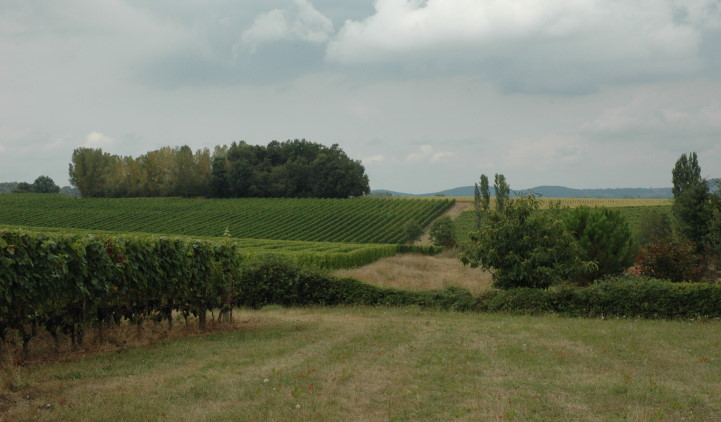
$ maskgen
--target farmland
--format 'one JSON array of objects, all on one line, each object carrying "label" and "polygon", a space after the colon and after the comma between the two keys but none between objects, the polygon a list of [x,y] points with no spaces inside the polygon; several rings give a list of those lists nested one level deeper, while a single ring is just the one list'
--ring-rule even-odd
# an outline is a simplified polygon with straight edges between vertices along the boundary
[{"label": "farmland", "polygon": [[[328,242],[317,242],[265,239],[243,239],[201,236],[183,236],[171,235],[173,239],[184,240],[196,239],[214,242],[231,242],[235,247],[235,251],[245,259],[268,255],[280,256],[300,265],[330,270],[352,268],[372,263],[379,259],[392,256],[400,252],[435,253],[438,248],[410,245]],[[157,234],[121,232],[49,227],[13,226],[0,224],[0,230],[21,231],[36,233],[90,235],[97,235],[107,237],[115,237],[120,236],[142,238],[158,238]]]},{"label": "farmland", "polygon": [[255,198],[231,199],[130,198],[126,199],[93,199],[73,198],[57,195],[7,194],[0,196],[0,225],[70,228],[107,231],[158,233],[179,235],[216,237],[223,235],[226,229],[235,238],[291,240],[322,242],[381,243],[401,243],[404,239],[403,227],[409,220],[413,220],[425,227],[436,217],[453,204],[453,200],[443,199],[430,200],[357,198],[353,199],[259,199]]}]

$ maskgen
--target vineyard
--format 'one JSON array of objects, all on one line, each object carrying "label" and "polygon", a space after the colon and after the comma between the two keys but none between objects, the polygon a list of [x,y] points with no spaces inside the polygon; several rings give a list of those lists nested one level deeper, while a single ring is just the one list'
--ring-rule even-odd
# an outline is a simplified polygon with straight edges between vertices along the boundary
[{"label": "vineyard", "polygon": [[404,239],[404,227],[411,219],[424,227],[453,204],[453,200],[445,199],[428,200],[363,198],[345,199],[264,199],[258,198],[224,199],[138,198],[110,199],[98,199],[73,198],[59,195],[7,194],[0,196],[0,225],[73,228],[103,231],[158,233],[191,236],[219,237],[227,230],[233,238],[295,240],[319,242],[380,243],[402,243]]},{"label": "vineyard", "polygon": [[300,265],[329,270],[352,268],[365,265],[376,261],[382,258],[392,256],[398,253],[410,253],[433,254],[439,252],[441,248],[430,246],[390,244],[365,244],[330,242],[317,242],[263,239],[242,239],[215,237],[161,236],[145,233],[136,233],[105,231],[95,231],[83,229],[75,229],[0,225],[0,230],[7,231],[20,231],[37,234],[52,235],[66,234],[71,235],[80,235],[85,237],[102,236],[109,237],[128,236],[138,239],[153,239],[157,238],[172,239],[179,241],[199,241],[232,244],[236,252],[241,258],[246,259],[270,255],[275,255]]}]

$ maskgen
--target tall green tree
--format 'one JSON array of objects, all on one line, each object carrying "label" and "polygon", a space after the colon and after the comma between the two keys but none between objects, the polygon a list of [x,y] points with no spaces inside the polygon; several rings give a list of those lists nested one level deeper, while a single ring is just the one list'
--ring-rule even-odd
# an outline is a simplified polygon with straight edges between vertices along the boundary
[{"label": "tall green tree", "polygon": [[494,185],[495,194],[496,198],[496,208],[498,212],[503,213],[510,194],[510,187],[505,178],[504,174],[495,174]]},{"label": "tall green tree", "polygon": [[33,186],[30,184],[26,182],[21,182],[16,185],[16,187],[10,192],[13,193],[32,193],[33,191]]},{"label": "tall green tree", "polygon": [[481,226],[482,216],[481,194],[480,189],[478,183],[474,183],[474,204],[475,226],[476,230],[479,230]]},{"label": "tall green tree", "polygon": [[490,190],[489,181],[488,177],[483,173],[480,177],[480,191],[482,199],[481,203],[481,207],[483,211],[488,211],[490,208],[490,196],[491,198]]},{"label": "tall green tree", "polygon": [[48,176],[39,176],[32,185],[32,192],[37,193],[60,193],[60,187]]},{"label": "tall green tree", "polygon": [[109,176],[110,166],[113,161],[113,157],[109,154],[103,152],[101,148],[96,149],[90,148],[79,148],[74,150],[69,167],[69,176],[71,184],[79,189],[83,197],[99,197],[108,196],[106,190],[106,186]]},{"label": "tall green tree", "polygon": [[490,194],[488,177],[483,173],[480,177],[480,186],[478,183],[474,184],[474,209],[476,225],[476,230],[480,230],[482,223],[483,214],[489,210],[490,204]]},{"label": "tall green tree", "polygon": [[583,261],[595,262],[595,265],[588,270],[579,274],[579,281],[585,283],[598,279],[604,276],[620,274],[631,265],[636,254],[637,249],[627,222],[619,211],[606,208],[600,208],[578,207],[565,214],[564,221],[568,229],[579,244],[581,252],[580,256]]},{"label": "tall green tree", "polygon": [[678,159],[672,171],[673,191],[674,198],[673,211],[677,219],[681,233],[695,244],[699,252],[703,250],[709,231],[709,226],[713,215],[710,202],[711,198],[707,181],[702,176],[696,153],[692,152],[688,156],[684,154]]},{"label": "tall green tree", "polygon": [[435,220],[430,227],[430,236],[435,246],[441,246],[451,248],[456,246],[454,223],[450,216],[444,216]]},{"label": "tall green tree", "polygon": [[562,281],[575,278],[578,273],[586,270],[592,264],[581,260],[581,252],[578,244],[562,222],[550,213],[537,212],[539,205],[538,199],[532,196],[517,198],[508,202],[502,211],[496,210],[489,211],[480,231],[470,233],[470,242],[463,245],[460,256],[461,262],[472,267],[480,267],[492,274],[494,287],[505,289],[520,287],[545,288]]}]

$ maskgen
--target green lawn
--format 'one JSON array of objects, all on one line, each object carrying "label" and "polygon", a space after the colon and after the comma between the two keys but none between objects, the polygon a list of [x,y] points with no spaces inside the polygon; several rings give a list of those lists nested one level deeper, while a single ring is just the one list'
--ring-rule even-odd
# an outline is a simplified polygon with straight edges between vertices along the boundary
[{"label": "green lawn", "polygon": [[430,420],[600,420],[700,420],[721,420],[721,321],[671,321],[571,319],[551,316],[527,317],[490,314],[435,312],[409,308],[346,308],[272,309],[236,312],[237,331],[194,336],[113,352],[78,357],[63,363],[40,363],[4,369],[5,390],[0,390],[0,420],[240,420],[384,420],[405,421]]}]

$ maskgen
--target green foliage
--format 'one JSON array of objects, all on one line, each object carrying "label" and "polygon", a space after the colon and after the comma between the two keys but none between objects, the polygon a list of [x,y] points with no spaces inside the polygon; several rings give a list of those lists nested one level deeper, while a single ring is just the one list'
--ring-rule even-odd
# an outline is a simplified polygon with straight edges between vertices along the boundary
[{"label": "green foliage", "polygon": [[396,244],[405,240],[404,226],[410,218],[422,226],[426,226],[454,203],[451,199],[391,199],[369,198],[337,199],[298,198],[294,199],[258,198],[195,200],[175,198],[127,198],[121,199],[99,198],[91,199],[44,195],[0,195],[0,225],[60,227],[110,231],[160,233],[178,235],[219,237],[226,227],[235,238],[274,239],[325,242],[382,243]]},{"label": "green foliage", "polygon": [[478,184],[476,182],[474,185],[474,206],[475,226],[475,230],[480,230],[481,226],[482,216],[482,202],[480,189]]},{"label": "green foliage", "polygon": [[712,253],[715,255],[716,262],[715,262],[717,271],[721,271],[721,194],[717,193],[714,198],[713,216],[710,223],[709,232],[709,236],[708,238]]},{"label": "green foliage", "polygon": [[337,278],[299,267],[276,257],[266,256],[252,262],[244,269],[239,284],[240,293],[237,297],[236,305],[257,308],[272,304],[288,306],[333,305],[377,306],[417,306],[453,310],[472,310],[477,303],[468,290],[453,287],[442,290],[413,292],[383,288],[364,283],[351,278]]},{"label": "green foliage", "polygon": [[658,239],[666,238],[672,236],[672,224],[670,216],[666,209],[655,208],[653,209],[648,209],[639,220],[636,232],[636,237],[640,245],[646,245]]},{"label": "green foliage", "polygon": [[16,189],[19,183],[17,182],[0,182],[0,194],[7,193],[9,193]]},{"label": "green foliage", "polygon": [[60,192],[60,187],[56,185],[54,181],[50,177],[46,176],[39,176],[32,185],[25,182],[18,183],[11,193],[47,193],[56,194]]},{"label": "green foliage", "polygon": [[721,318],[721,286],[701,283],[676,283],[660,280],[629,277],[619,277],[594,284],[588,287],[575,287],[567,286],[544,290],[523,288],[500,291],[496,290],[485,293],[479,299],[478,310],[497,311],[526,314],[554,313],[573,316],[588,317],[630,317],[653,318]]},{"label": "green foliage", "polygon": [[586,261],[591,261],[596,264],[589,271],[579,274],[580,280],[587,282],[609,275],[616,275],[621,273],[631,265],[636,254],[636,248],[629,227],[622,215],[617,211],[606,208],[578,207],[567,212],[564,217],[565,225],[581,247],[581,260]]},{"label": "green foliage", "polygon": [[470,241],[462,246],[461,260],[464,264],[485,269],[492,273],[495,287],[506,289],[518,287],[546,288],[556,283],[573,277],[586,266],[579,257],[581,253],[577,243],[566,229],[564,223],[550,214],[538,212],[539,202],[534,196],[509,201],[503,213],[496,211],[490,211],[480,231],[470,234]]},{"label": "green foliage", "polygon": [[701,177],[701,171],[695,152],[688,155],[684,154],[678,159],[672,172],[674,201],[673,210],[679,223],[682,234],[695,243],[697,251],[701,251],[709,231],[709,225],[712,215],[709,202],[710,198],[709,188],[706,180]]},{"label": "green foliage", "polygon": [[404,236],[403,237],[404,241],[409,242],[413,242],[419,239],[423,234],[423,229],[419,223],[413,219],[406,222],[403,229]]},{"label": "green foliage", "polygon": [[675,198],[681,195],[690,189],[704,182],[704,180],[701,175],[701,171],[696,153],[693,152],[688,155],[684,154],[678,159],[672,171],[672,181],[673,185],[672,192]]},{"label": "green foliage", "polygon": [[480,184],[474,184],[474,203],[475,227],[475,231],[480,230],[482,224],[483,214],[489,210],[490,204],[490,195],[488,178],[484,173],[480,177]]},{"label": "green foliage", "polygon": [[32,193],[33,191],[33,186],[30,184],[26,182],[21,182],[17,184],[17,185],[12,191],[12,193]]},{"label": "green foliage", "polygon": [[481,207],[483,211],[488,211],[490,207],[490,193],[489,182],[488,178],[484,173],[480,177],[480,191],[482,199],[481,203]]},{"label": "green foliage", "polygon": [[509,198],[510,192],[510,187],[505,178],[504,174],[495,174],[494,185],[495,194],[496,200],[496,208],[498,212],[504,212],[506,204]]},{"label": "green foliage", "polygon": [[39,176],[34,182],[32,186],[32,192],[37,193],[49,193],[56,194],[60,192],[60,187],[56,185],[52,178],[45,176]]},{"label": "green foliage", "polygon": [[79,148],[74,151],[69,171],[72,184],[78,187],[84,197],[163,197],[172,196],[195,197],[304,197],[345,198],[351,196],[362,196],[370,192],[368,178],[360,161],[351,160],[336,144],[329,147],[303,140],[296,140],[281,143],[274,141],[265,146],[254,146],[241,141],[227,146],[217,146],[212,155],[207,148],[194,152],[187,146],[173,148],[165,147],[147,153],[136,158],[111,155],[99,149]]},{"label": "green foliage", "polygon": [[240,270],[242,259],[233,243],[219,243],[189,239],[156,237],[140,238],[129,236],[96,236],[43,233],[2,230],[0,237],[0,333],[9,328],[20,330],[26,345],[32,335],[26,328],[30,325],[42,325],[55,337],[61,330],[81,335],[84,325],[103,322],[111,318],[123,318],[139,322],[154,317],[172,319],[172,311],[198,315],[203,326],[206,311],[230,302],[236,293],[232,284],[233,278]]},{"label": "green foliage", "polygon": [[676,238],[672,236],[667,236],[660,238],[656,238],[642,248],[637,259],[637,263],[643,275],[656,278],[668,279],[675,282],[690,281],[699,281],[703,272],[700,258],[696,254],[695,246],[690,240],[683,238]]},{"label": "green foliage", "polygon": [[453,224],[453,220],[448,216],[444,216],[435,220],[430,227],[430,236],[433,241],[434,245],[451,248],[456,246],[454,225]]}]

